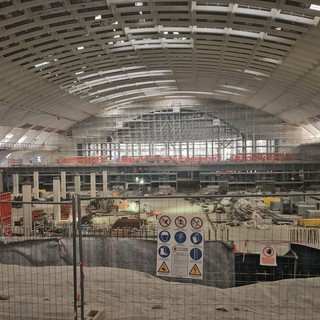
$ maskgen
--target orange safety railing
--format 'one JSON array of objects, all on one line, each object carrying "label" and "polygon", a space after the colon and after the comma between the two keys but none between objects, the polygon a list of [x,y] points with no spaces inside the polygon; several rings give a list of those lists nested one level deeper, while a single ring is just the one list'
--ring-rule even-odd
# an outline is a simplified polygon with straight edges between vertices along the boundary
[{"label": "orange safety railing", "polygon": [[106,156],[101,156],[99,157],[69,157],[59,158],[58,163],[61,164],[103,164],[107,163],[108,159]]},{"label": "orange safety railing", "polygon": [[[166,163],[172,163],[176,162],[183,163],[191,163],[214,162],[218,162],[222,161],[222,157],[218,155],[214,156],[201,156],[187,157],[181,156],[173,157],[151,156],[131,157],[127,156],[123,156],[117,159],[116,162],[125,164],[140,163],[159,163],[157,164]],[[294,154],[284,153],[286,154],[276,153],[271,154],[263,153],[257,154],[247,154],[249,155],[242,154],[238,154],[230,155],[230,157],[227,161],[235,162],[258,161],[288,161],[295,160]]]}]

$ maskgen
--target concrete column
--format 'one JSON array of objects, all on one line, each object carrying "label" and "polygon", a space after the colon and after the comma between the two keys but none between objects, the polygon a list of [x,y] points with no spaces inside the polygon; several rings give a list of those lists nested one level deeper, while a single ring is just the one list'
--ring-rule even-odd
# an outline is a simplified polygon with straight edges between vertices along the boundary
[{"label": "concrete column", "polygon": [[[60,179],[57,177],[56,176],[53,180],[53,202],[60,202],[60,196],[61,198],[60,189]],[[59,204],[54,204],[53,207],[54,220],[55,222],[59,222],[61,219],[61,205]]]},{"label": "concrete column", "polygon": [[[25,237],[29,237],[31,236],[32,228],[32,216],[31,203],[29,204],[23,204],[23,229],[24,235]],[[31,185],[23,185],[22,187],[22,191],[23,201],[26,202],[31,202]]]},{"label": "concrete column", "polygon": [[3,192],[4,191],[4,187],[3,180],[4,182],[3,176],[4,178],[4,173],[2,169],[0,169],[0,192]]},{"label": "concrete column", "polygon": [[33,174],[33,190],[34,198],[39,198],[39,174],[36,170]]},{"label": "concrete column", "polygon": [[108,189],[108,178],[107,171],[102,171],[103,185],[103,189],[102,187],[103,193],[103,195],[106,196]]},{"label": "concrete column", "polygon": [[19,194],[19,175],[17,174],[13,174],[12,176],[13,182],[12,180],[13,186],[13,196],[18,196]]},{"label": "concrete column", "polygon": [[63,171],[61,173],[61,197],[64,199],[66,199],[66,173],[67,172]]},{"label": "concrete column", "polygon": [[91,174],[90,172],[90,196],[92,197],[96,197],[96,173],[92,172]]},{"label": "concrete column", "polygon": [[81,191],[81,183],[80,176],[77,172],[74,178],[74,181],[75,193],[79,195],[80,195]]}]

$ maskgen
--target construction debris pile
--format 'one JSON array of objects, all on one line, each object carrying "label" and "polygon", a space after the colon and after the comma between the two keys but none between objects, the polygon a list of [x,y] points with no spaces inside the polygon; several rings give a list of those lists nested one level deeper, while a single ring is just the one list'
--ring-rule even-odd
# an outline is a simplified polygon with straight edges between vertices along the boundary
[{"label": "construction debris pile", "polygon": [[[213,199],[201,197],[192,197],[184,198],[192,205],[197,205],[201,206],[203,212],[212,223],[225,224],[228,226],[237,226],[242,225],[247,228],[266,229],[270,229],[272,224],[293,224],[292,220],[283,217],[279,214],[272,211],[265,205],[263,201],[255,199],[250,200],[239,194],[239,197],[233,198],[234,197],[215,198]],[[215,219],[213,219],[213,214],[215,214]]]}]

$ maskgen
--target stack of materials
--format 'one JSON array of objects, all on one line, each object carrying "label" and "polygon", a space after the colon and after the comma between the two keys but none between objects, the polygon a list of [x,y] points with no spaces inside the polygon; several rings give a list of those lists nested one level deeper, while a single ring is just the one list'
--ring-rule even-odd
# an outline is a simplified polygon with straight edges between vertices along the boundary
[{"label": "stack of materials", "polygon": [[298,215],[304,217],[306,217],[307,211],[310,210],[315,210],[315,206],[314,204],[306,203],[299,203],[298,206]]},{"label": "stack of materials", "polygon": [[298,220],[298,225],[306,227],[320,227],[320,210],[316,210],[310,209],[312,210],[306,210],[306,213],[305,213],[303,218]]}]

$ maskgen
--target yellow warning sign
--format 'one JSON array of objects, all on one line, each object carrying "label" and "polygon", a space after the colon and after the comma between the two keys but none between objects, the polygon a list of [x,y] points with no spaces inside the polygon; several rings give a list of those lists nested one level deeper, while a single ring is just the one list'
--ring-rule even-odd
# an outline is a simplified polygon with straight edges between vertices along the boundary
[{"label": "yellow warning sign", "polygon": [[190,269],[189,275],[194,275],[201,276],[201,274],[200,270],[197,265],[198,264],[194,264],[194,265],[191,270]]},{"label": "yellow warning sign", "polygon": [[158,270],[159,273],[170,273],[169,269],[165,261],[163,261],[159,269]]}]

